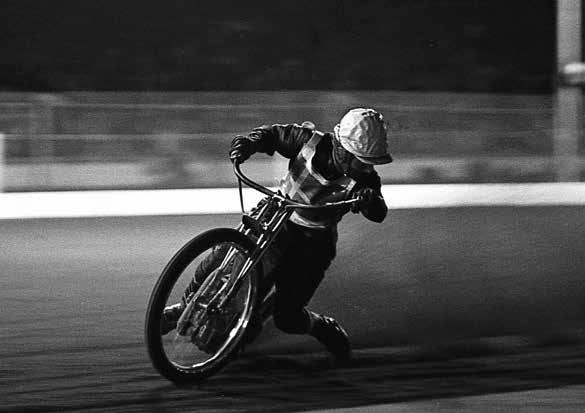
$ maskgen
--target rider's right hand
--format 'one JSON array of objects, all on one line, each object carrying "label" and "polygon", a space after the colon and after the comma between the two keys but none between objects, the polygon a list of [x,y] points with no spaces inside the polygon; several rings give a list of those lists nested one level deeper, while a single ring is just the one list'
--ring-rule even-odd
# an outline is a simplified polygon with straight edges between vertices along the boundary
[{"label": "rider's right hand", "polygon": [[357,190],[354,195],[357,197],[357,202],[353,203],[350,209],[351,212],[356,213],[360,212],[369,205],[376,199],[376,192],[371,188],[367,187]]},{"label": "rider's right hand", "polygon": [[253,147],[253,142],[248,138],[241,135],[237,135],[232,141],[230,150],[229,155],[231,161],[234,162],[241,163],[248,159],[254,152]]}]

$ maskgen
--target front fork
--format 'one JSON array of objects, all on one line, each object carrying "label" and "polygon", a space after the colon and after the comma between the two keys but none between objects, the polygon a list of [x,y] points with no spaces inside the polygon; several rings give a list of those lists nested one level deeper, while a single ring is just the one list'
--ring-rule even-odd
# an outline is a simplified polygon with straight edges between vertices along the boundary
[{"label": "front fork", "polygon": [[[229,249],[220,266],[216,269],[217,273],[207,278],[194,297],[190,300],[177,323],[177,332],[182,335],[191,334],[196,331],[203,320],[209,315],[220,311],[236,294],[252,268],[259,263],[292,213],[292,209],[284,208],[278,199],[271,198],[262,208],[257,215],[259,219],[244,214],[243,223],[236,228],[247,236],[253,232],[257,235],[256,246],[239,270],[236,276],[224,283],[213,297],[207,304],[199,303],[197,299],[202,291],[209,285],[210,280],[225,273],[225,269],[237,252],[235,246]],[[278,208],[266,223],[260,221],[273,202],[278,204]]]},{"label": "front fork", "polygon": [[[217,307],[222,308],[236,294],[252,268],[259,263],[269,248],[274,242],[277,236],[292,213],[292,209],[287,209],[280,207],[265,226],[257,220],[262,230],[256,242],[256,247],[250,257],[246,260],[244,264],[233,281],[224,285],[212,300],[213,303],[217,299]],[[249,229],[244,233],[249,234]]]}]

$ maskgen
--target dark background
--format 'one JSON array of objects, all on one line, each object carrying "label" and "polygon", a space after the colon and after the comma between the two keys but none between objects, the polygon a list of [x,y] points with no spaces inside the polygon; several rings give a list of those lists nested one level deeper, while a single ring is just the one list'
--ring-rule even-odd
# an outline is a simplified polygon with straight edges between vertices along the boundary
[{"label": "dark background", "polygon": [[336,90],[353,89],[545,93],[552,90],[555,47],[555,2],[551,0],[511,1],[495,0],[379,0],[261,1],[241,2],[221,0],[209,1],[187,0],[155,1],[3,0],[0,18],[0,90],[49,91],[84,90],[266,90],[297,89]]}]

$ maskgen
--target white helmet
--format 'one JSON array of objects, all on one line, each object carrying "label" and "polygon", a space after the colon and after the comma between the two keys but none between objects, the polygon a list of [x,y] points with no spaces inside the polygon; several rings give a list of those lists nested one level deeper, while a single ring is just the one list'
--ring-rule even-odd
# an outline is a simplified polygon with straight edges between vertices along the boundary
[{"label": "white helmet", "polygon": [[387,136],[387,129],[381,114],[374,109],[354,108],[345,114],[338,124],[334,128],[335,136],[343,148],[354,155],[357,159],[367,164],[384,164],[392,162],[392,156],[388,153]]}]

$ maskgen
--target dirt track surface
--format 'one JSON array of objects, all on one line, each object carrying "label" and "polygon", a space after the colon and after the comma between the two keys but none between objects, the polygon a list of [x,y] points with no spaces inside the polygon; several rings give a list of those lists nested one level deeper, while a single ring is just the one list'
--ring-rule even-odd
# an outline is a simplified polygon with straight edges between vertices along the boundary
[{"label": "dirt track surface", "polygon": [[[144,311],[152,286],[165,262],[188,238],[206,228],[235,224],[236,218],[223,216],[2,222],[0,298],[2,305],[0,323],[0,411],[160,411],[297,411],[428,400],[456,396],[488,394],[585,384],[585,345],[571,339],[543,347],[524,342],[505,347],[477,345],[465,340],[458,345],[401,346],[408,338],[421,340],[427,330],[426,343],[458,329],[471,334],[488,331],[507,333],[528,328],[536,322],[528,317],[522,326],[517,317],[530,310],[519,304],[517,313],[491,324],[485,321],[502,311],[483,302],[475,314],[430,327],[438,319],[435,300],[418,294],[416,311],[404,307],[414,296],[400,297],[396,290],[404,292],[421,284],[421,269],[404,262],[409,244],[416,244],[417,239],[403,237],[400,251],[391,237],[375,248],[388,248],[412,272],[410,280],[388,277],[386,261],[369,259],[371,278],[351,285],[352,296],[342,293],[354,278],[340,276],[324,283],[313,305],[338,315],[352,336],[356,349],[353,363],[335,367],[309,338],[282,336],[269,326],[254,349],[220,374],[198,386],[180,389],[163,380],[151,367],[142,338]],[[532,266],[552,244],[542,244],[541,237],[551,237],[562,259],[556,267],[549,262],[543,270],[554,272],[573,294],[565,295],[561,287],[549,291],[554,302],[541,302],[538,289],[526,297],[545,328],[561,318],[582,322],[582,309],[571,300],[581,297],[580,273],[572,277],[571,269],[582,268],[580,233],[561,228],[568,239],[561,239],[551,228],[557,226],[554,220],[580,222],[581,210],[563,210],[556,219],[541,208],[522,213],[522,225],[541,219],[550,226],[526,242],[536,245]],[[519,225],[516,211],[498,212],[495,217],[477,216],[470,212],[457,212],[453,218],[445,211],[439,213],[442,221],[456,218],[460,224],[457,245],[464,245],[477,234],[473,223],[480,219],[496,229]],[[421,217],[406,213],[396,213],[402,219],[373,230],[372,241],[391,229],[402,236],[421,223]],[[435,284],[436,278],[429,286],[443,286],[443,291],[465,289],[451,297],[473,294],[479,286],[462,284],[458,279]],[[374,293],[384,280],[396,288],[385,296],[396,309],[391,314]],[[359,234],[340,246],[340,255],[352,255],[364,241]],[[433,227],[431,236],[450,243],[445,227]],[[483,233],[482,246],[498,245],[498,236]],[[518,275],[511,287],[530,285],[535,280]],[[496,286],[471,273],[468,284],[480,283],[491,288]],[[576,406],[585,406],[582,392],[574,394]],[[333,275],[348,262],[342,260],[330,270]],[[477,325],[464,323],[469,317],[478,320]],[[454,251],[468,261],[466,251]],[[545,304],[552,314],[543,317]],[[449,309],[447,302],[441,302],[441,310]],[[505,271],[498,282],[506,284]],[[429,225],[438,219],[424,218]],[[350,219],[349,231],[356,229]],[[554,412],[555,399],[549,401]],[[409,332],[402,328],[412,323]],[[466,307],[463,299],[456,305]]]},{"label": "dirt track surface", "polygon": [[[279,411],[283,412],[361,406],[373,404],[403,402],[558,387],[585,382],[585,346],[536,349],[515,354],[446,359],[392,349],[358,350],[351,366],[333,368],[324,354],[248,356],[231,365],[221,374],[198,386],[178,388],[164,381],[152,371],[139,342],[116,348],[90,348],[58,354],[47,353],[9,357],[4,364],[12,373],[3,372],[3,411],[110,411],[114,412],[149,411]],[[585,405],[585,396],[582,392],[575,395],[581,406]],[[37,369],[39,363],[49,365]]]}]

